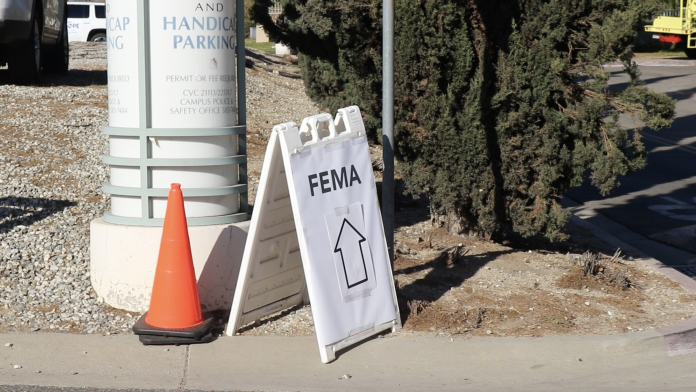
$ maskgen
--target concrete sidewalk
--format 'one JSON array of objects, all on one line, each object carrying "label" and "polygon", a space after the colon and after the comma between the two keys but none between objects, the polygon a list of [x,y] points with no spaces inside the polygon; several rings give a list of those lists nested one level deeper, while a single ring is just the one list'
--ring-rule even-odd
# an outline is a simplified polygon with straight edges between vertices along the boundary
[{"label": "concrete sidewalk", "polygon": [[668,391],[683,391],[692,389],[696,382],[696,355],[668,357],[664,337],[656,330],[607,336],[574,336],[539,338],[471,338],[393,337],[376,338],[345,351],[332,364],[321,364],[315,337],[223,337],[210,344],[174,347],[142,346],[136,336],[106,336],[41,333],[0,335],[0,381],[6,385],[46,385],[61,387],[273,391],[334,391],[377,390],[381,391],[466,390],[478,391],[521,390],[547,391],[591,389],[597,390]]}]

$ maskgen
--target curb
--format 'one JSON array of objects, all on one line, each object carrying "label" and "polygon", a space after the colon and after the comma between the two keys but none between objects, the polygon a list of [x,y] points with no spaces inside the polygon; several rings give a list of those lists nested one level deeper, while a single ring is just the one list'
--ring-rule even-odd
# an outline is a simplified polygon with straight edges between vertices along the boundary
[{"label": "curb", "polygon": [[[654,269],[657,272],[665,276],[679,284],[685,289],[696,294],[696,281],[684,274],[664,264],[632,246],[622,241],[600,228],[591,223],[586,221],[574,214],[570,220],[574,223],[582,227],[590,230],[600,238],[611,245],[639,255],[642,262]],[[696,315],[684,321],[673,325],[656,329],[655,331],[663,337],[668,356],[672,357],[696,353]]]},{"label": "curb", "polygon": [[[616,380],[637,361],[644,366],[671,368],[660,334],[652,330],[629,334],[550,337],[541,339],[529,337],[480,338],[392,337],[378,338],[360,343],[360,349],[339,352],[339,361],[321,365],[315,337],[226,337],[213,344],[174,347],[144,346],[131,336],[85,336],[51,333],[40,336],[23,334],[0,334],[0,338],[13,342],[13,346],[0,350],[0,385],[40,385],[54,388],[0,388],[5,391],[69,390],[168,391],[351,391],[418,392],[431,389],[447,391],[501,391],[616,390]],[[599,378],[611,382],[612,389],[565,387],[569,380],[595,380]],[[650,381],[655,375],[646,373],[643,380]]]}]

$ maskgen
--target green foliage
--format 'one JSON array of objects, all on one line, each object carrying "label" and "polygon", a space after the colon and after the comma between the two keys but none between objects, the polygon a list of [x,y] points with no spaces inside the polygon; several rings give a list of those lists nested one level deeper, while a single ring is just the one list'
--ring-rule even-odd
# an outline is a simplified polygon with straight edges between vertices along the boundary
[{"label": "green foliage", "polygon": [[382,1],[352,0],[296,0],[282,1],[284,12],[274,24],[267,11],[273,2],[269,0],[256,0],[250,11],[251,18],[263,25],[272,41],[283,43],[296,50],[301,55],[299,60],[308,95],[319,104],[333,112],[337,109],[354,104],[356,97],[360,97],[360,106],[364,113],[366,126],[373,131],[381,126],[381,11],[379,7]]},{"label": "green foliage", "polygon": [[[637,130],[624,130],[618,123],[619,114],[627,114],[656,130],[670,125],[674,115],[674,100],[647,90],[632,59],[632,43],[641,21],[652,18],[660,4],[643,0],[498,0],[397,0],[396,4],[395,71],[395,128],[399,168],[412,194],[427,193],[435,212],[458,217],[458,230],[478,230],[487,234],[499,234],[511,229],[527,237],[540,233],[551,239],[560,239],[569,214],[560,207],[561,196],[571,187],[580,185],[586,176],[605,195],[618,185],[617,178],[644,167],[647,155]],[[365,0],[285,0],[283,14],[275,24],[267,15],[267,0],[256,0],[249,14],[264,26],[272,38],[299,51],[308,96],[330,110],[354,104],[360,105],[374,140],[379,140],[381,109],[381,2]],[[608,86],[609,75],[601,65],[619,59],[632,80],[624,91],[611,91]]]}]

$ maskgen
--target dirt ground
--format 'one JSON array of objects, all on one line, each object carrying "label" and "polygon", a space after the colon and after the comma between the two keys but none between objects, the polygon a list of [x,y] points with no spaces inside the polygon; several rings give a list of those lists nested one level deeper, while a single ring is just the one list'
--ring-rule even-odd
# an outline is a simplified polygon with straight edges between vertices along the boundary
[{"label": "dirt ground", "polygon": [[[696,296],[649,267],[633,255],[622,255],[613,259],[616,250],[587,229],[572,224],[568,225],[569,241],[550,244],[541,240],[520,240],[502,244],[467,235],[451,235],[437,223],[431,223],[427,201],[418,201],[403,195],[396,195],[396,255],[394,275],[403,327],[397,335],[420,334],[447,336],[539,336],[624,333],[659,328],[687,319],[696,313]],[[240,335],[277,335],[290,336],[315,334],[309,305],[280,312],[246,326],[239,331]],[[248,153],[251,190],[249,200],[253,203],[266,143],[273,124],[266,119],[263,110],[249,114]],[[281,95],[291,94],[298,100],[309,100],[296,83],[301,83],[292,73],[292,65],[280,59],[257,53],[250,61],[260,65],[249,71],[256,77],[277,80],[284,79],[291,84],[275,83]],[[381,179],[381,151],[379,147],[371,147],[377,182]],[[290,118],[298,123],[302,118]]]},{"label": "dirt ground", "polygon": [[594,236],[590,230],[569,224],[570,241],[560,244],[512,244],[508,246],[474,238],[462,238],[448,234],[442,229],[431,229],[429,220],[398,228],[395,274],[405,330],[451,335],[547,336],[571,334],[609,334],[652,329],[682,321],[696,313],[694,306],[696,295],[683,289],[676,284],[632,257],[613,257],[615,250]]}]

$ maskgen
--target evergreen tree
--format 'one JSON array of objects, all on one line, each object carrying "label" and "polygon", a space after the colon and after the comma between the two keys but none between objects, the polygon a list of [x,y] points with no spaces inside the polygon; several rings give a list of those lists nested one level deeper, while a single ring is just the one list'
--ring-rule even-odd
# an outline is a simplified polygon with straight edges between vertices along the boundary
[{"label": "evergreen tree", "polygon": [[[525,236],[541,233],[551,239],[560,239],[569,214],[560,207],[560,198],[570,187],[579,186],[587,175],[604,195],[619,185],[616,178],[644,167],[647,157],[637,129],[625,130],[618,123],[619,114],[629,114],[654,130],[669,126],[674,116],[674,100],[647,90],[632,59],[631,45],[642,20],[651,19],[661,4],[642,0],[415,0],[397,0],[395,30],[395,135],[399,168],[412,194],[427,193],[434,213],[448,215],[452,231],[477,230],[486,234],[499,234],[511,229]],[[308,96],[331,111],[354,103],[361,107],[374,140],[379,140],[381,109],[381,2],[364,0],[285,0],[283,15],[275,22],[267,14],[268,0],[255,0],[250,16],[263,25],[271,37],[299,51]],[[601,65],[618,59],[622,61],[631,81],[622,92],[608,89],[609,74]]]}]

